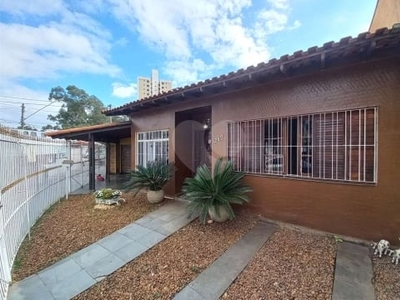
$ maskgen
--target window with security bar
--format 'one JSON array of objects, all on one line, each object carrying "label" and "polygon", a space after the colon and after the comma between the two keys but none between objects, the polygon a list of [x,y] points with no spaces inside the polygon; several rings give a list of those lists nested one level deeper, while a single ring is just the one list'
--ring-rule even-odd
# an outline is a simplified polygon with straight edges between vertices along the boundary
[{"label": "window with security bar", "polygon": [[247,173],[277,175],[358,182],[373,183],[377,181],[376,168],[377,146],[377,108],[363,108],[359,109],[277,118],[234,122],[228,124],[228,158],[234,162],[235,170]]},{"label": "window with security bar", "polygon": [[160,130],[156,131],[142,132],[137,133],[137,164],[146,167],[148,162],[161,160],[168,161],[169,134],[168,130]]}]

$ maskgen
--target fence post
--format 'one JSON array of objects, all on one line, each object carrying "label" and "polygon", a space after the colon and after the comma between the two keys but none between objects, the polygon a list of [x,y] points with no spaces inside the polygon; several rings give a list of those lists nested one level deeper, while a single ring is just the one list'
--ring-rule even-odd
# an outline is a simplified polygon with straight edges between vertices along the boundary
[{"label": "fence post", "polygon": [[84,174],[83,176],[84,168],[83,153],[83,147],[81,143],[80,146],[80,157],[81,173],[81,187],[82,189],[84,185],[83,182],[84,184],[83,178]]},{"label": "fence post", "polygon": [[[11,282],[11,268],[9,264],[9,259],[6,247],[4,232],[4,221],[1,195],[1,191],[0,193],[0,254],[1,260],[0,262],[4,271],[4,277],[5,275],[4,281],[8,284],[12,283]],[[0,276],[0,280],[4,280],[1,278]]]},{"label": "fence post", "polygon": [[26,213],[28,225],[28,237],[30,241],[31,239],[31,225],[30,221],[29,202],[29,195],[28,186],[27,171],[28,159],[27,155],[25,146],[20,143],[18,144],[21,146],[24,163],[24,176],[25,194],[26,198],[25,202],[26,208]]}]

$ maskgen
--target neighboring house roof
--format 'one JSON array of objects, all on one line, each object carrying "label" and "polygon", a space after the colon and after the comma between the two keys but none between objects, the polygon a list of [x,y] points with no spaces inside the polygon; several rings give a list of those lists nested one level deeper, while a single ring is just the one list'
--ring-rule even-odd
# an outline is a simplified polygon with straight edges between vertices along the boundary
[{"label": "neighboring house roof", "polygon": [[90,126],[66,129],[62,130],[52,131],[46,132],[46,136],[56,138],[60,138],[82,140],[88,140],[89,134],[93,134],[96,141],[115,142],[122,138],[130,137],[131,133],[131,121],[126,122],[112,123],[108,123]]},{"label": "neighboring house roof", "polygon": [[297,51],[290,55],[285,55],[278,59],[272,59],[267,63],[262,62],[256,66],[251,66],[246,69],[239,69],[238,71],[203,81],[171,90],[171,91],[140,100],[134,101],[113,109],[102,111],[106,116],[121,115],[128,115],[136,112],[150,109],[178,102],[202,98],[209,96],[235,91],[275,81],[281,80],[300,75],[311,73],[330,68],[353,64],[362,61],[391,56],[392,55],[400,56],[400,28],[395,28],[391,29],[383,28],[373,33],[366,32],[359,34],[356,38],[348,37],[343,38],[338,42],[330,42],[326,43],[321,47],[314,46],[305,51]]}]

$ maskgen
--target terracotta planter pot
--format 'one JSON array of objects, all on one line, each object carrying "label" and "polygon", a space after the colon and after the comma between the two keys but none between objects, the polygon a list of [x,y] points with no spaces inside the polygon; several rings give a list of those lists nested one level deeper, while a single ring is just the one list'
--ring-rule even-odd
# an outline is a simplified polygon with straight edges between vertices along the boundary
[{"label": "terracotta planter pot", "polygon": [[224,222],[228,220],[229,219],[229,215],[227,210],[225,207],[221,206],[219,206],[219,215],[217,215],[216,211],[214,206],[210,208],[209,211],[208,211],[211,218],[213,220],[217,222]]},{"label": "terracotta planter pot", "polygon": [[162,190],[154,191],[148,190],[147,193],[147,198],[149,202],[153,204],[160,203],[164,198],[164,191]]}]

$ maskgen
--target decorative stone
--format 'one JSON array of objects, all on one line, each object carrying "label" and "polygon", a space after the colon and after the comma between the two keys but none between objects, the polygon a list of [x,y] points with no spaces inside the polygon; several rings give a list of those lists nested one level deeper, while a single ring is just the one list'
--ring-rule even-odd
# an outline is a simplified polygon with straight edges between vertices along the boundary
[{"label": "decorative stone", "polygon": [[400,248],[395,250],[390,250],[390,252],[389,256],[393,255],[392,262],[393,263],[396,265],[399,263],[400,259]]},{"label": "decorative stone", "polygon": [[218,215],[214,206],[212,206],[208,211],[211,218],[213,220],[217,222],[224,222],[228,220],[229,219],[229,215],[227,209],[223,206],[219,206],[219,215]]},{"label": "decorative stone", "polygon": [[386,240],[381,239],[378,243],[373,243],[373,245],[372,246],[375,251],[374,250],[374,255],[379,255],[380,259],[382,256],[382,254],[387,255],[389,251],[390,243]]},{"label": "decorative stone", "polygon": [[162,190],[154,191],[148,190],[147,193],[147,197],[148,201],[152,204],[160,203],[164,198],[164,191]]},{"label": "decorative stone", "polygon": [[120,202],[126,202],[125,199],[118,197],[119,198],[109,199],[95,198],[95,202],[96,204],[105,205],[114,205],[112,204],[120,205]]}]

